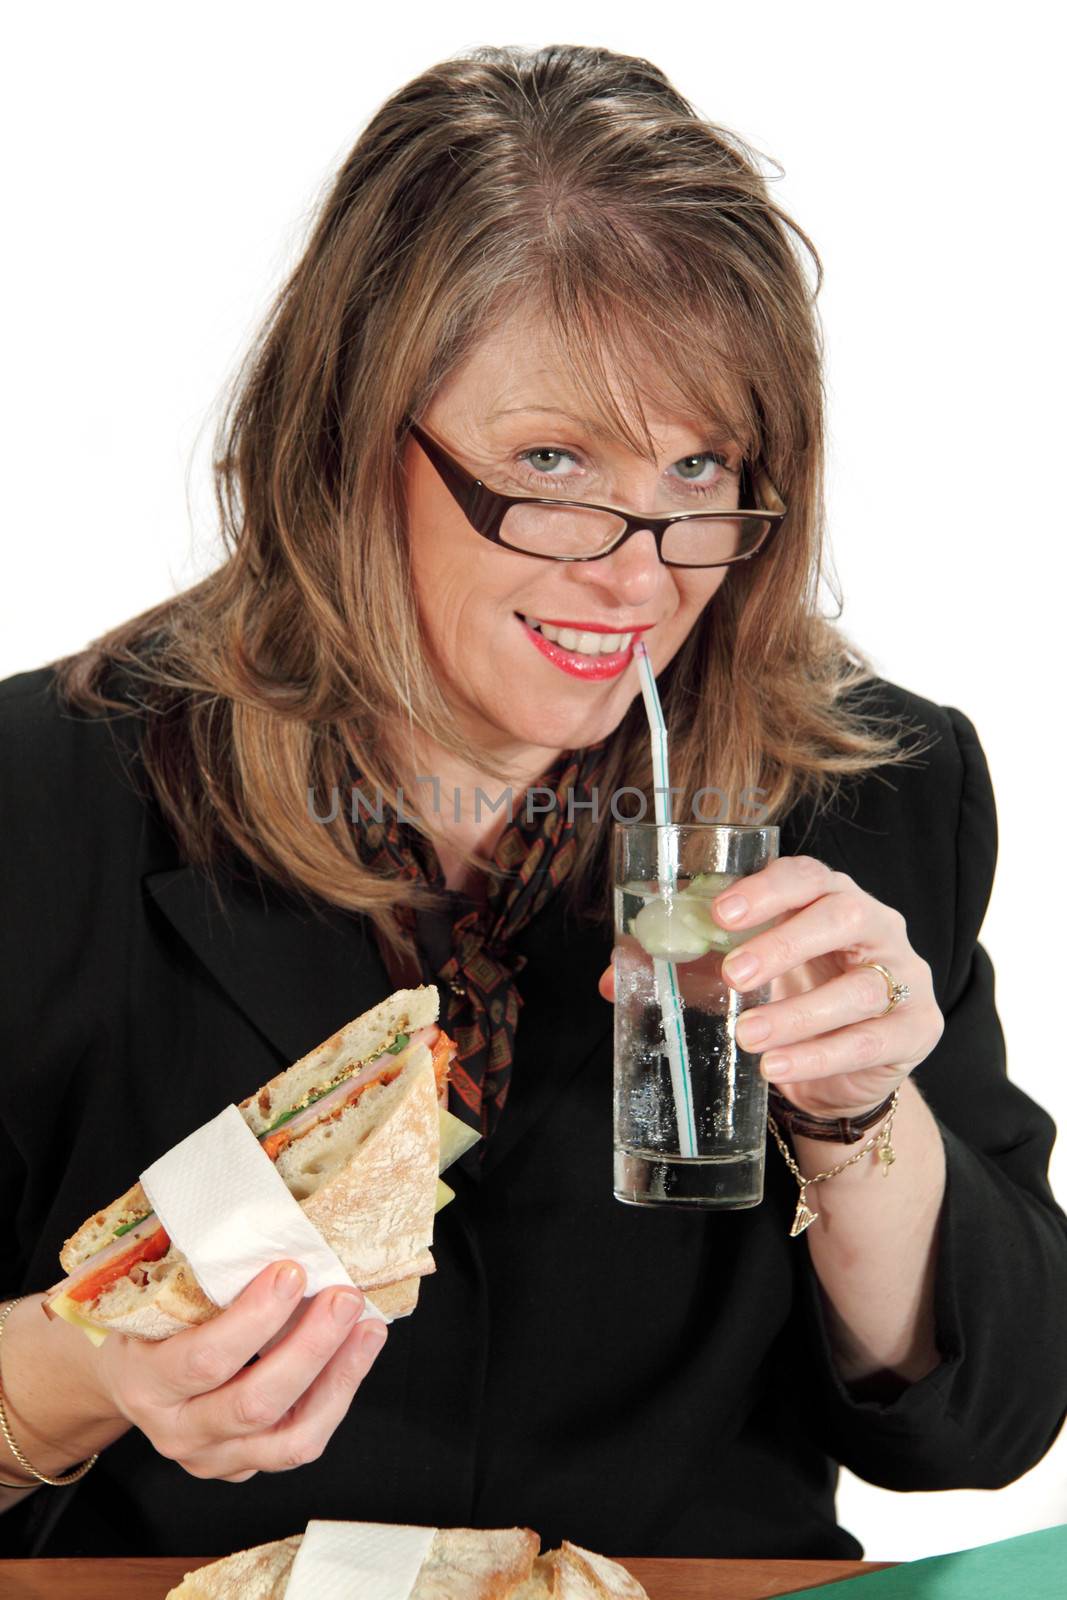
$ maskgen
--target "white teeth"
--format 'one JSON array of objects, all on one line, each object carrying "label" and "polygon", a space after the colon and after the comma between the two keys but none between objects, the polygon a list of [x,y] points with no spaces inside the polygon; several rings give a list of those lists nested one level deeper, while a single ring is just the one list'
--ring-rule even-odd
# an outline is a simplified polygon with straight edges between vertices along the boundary
[{"label": "white teeth", "polygon": [[530,617],[523,617],[524,621],[531,627],[539,631],[551,641],[560,644],[563,648],[592,656],[617,653],[628,648],[633,638],[633,633],[600,634],[587,630],[581,631],[570,628],[559,628]]}]

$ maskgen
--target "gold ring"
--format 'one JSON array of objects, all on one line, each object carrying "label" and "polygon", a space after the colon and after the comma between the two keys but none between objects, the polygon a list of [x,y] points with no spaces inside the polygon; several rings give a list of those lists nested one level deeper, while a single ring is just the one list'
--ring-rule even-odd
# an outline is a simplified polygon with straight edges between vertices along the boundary
[{"label": "gold ring", "polygon": [[872,962],[864,962],[857,965],[864,967],[868,967],[879,972],[886,981],[889,992],[889,999],[884,1011],[876,1014],[877,1018],[886,1015],[899,1003],[910,995],[910,988],[908,984],[896,982],[888,970],[880,964]]}]

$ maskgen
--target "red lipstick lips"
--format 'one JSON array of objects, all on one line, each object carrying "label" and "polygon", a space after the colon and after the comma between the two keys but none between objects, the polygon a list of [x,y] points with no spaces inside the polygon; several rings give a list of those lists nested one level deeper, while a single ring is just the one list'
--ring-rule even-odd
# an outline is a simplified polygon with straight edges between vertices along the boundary
[{"label": "red lipstick lips", "polygon": [[[633,659],[633,638],[623,650],[595,656],[569,650],[548,639],[539,631],[530,627],[522,617],[517,617],[527,637],[545,657],[561,670],[571,676],[589,681],[601,681],[615,678],[623,672]],[[554,622],[550,619],[537,619],[546,621],[553,627],[570,627],[578,631],[631,633],[637,635],[653,625],[648,624],[639,629],[625,629],[597,624],[580,624],[572,622]]]}]

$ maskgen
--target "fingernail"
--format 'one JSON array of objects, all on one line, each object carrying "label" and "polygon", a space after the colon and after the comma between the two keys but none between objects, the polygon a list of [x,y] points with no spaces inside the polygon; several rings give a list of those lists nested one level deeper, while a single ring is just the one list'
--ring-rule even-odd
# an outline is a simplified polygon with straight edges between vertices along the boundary
[{"label": "fingernail", "polygon": [[339,1325],[348,1325],[354,1322],[361,1308],[359,1295],[348,1292],[343,1292],[334,1297],[331,1308],[334,1319]]},{"label": "fingernail", "polygon": [[746,1046],[755,1044],[767,1038],[771,1031],[770,1022],[757,1015],[749,1014],[740,1018],[736,1026],[736,1036],[741,1043]]},{"label": "fingernail", "polygon": [[739,953],[735,952],[725,958],[723,965],[723,970],[731,981],[741,983],[751,978],[758,971],[758,963],[755,957],[747,953]]},{"label": "fingernail", "polygon": [[369,1321],[363,1336],[363,1342],[370,1349],[380,1349],[385,1343],[388,1332],[386,1325],[378,1321]]},{"label": "fingernail", "polygon": [[279,1269],[274,1280],[274,1291],[280,1298],[290,1298],[302,1288],[303,1280],[303,1274],[302,1269],[294,1265],[289,1265]]},{"label": "fingernail", "polygon": [[713,916],[716,921],[734,922],[741,918],[748,910],[748,901],[741,895],[729,895],[716,903],[713,908]]},{"label": "fingernail", "polygon": [[788,1056],[776,1053],[770,1053],[762,1057],[761,1064],[761,1069],[765,1076],[772,1079],[779,1080],[787,1078],[791,1075],[792,1069]]}]

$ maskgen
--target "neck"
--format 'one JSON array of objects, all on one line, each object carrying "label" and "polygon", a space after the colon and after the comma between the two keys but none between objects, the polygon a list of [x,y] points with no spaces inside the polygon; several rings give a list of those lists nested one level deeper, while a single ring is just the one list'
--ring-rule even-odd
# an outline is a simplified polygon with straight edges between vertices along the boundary
[{"label": "neck", "polygon": [[521,813],[520,803],[523,792],[543,775],[560,755],[559,749],[514,743],[494,747],[492,754],[506,778],[502,780],[487,775],[480,767],[450,754],[434,742],[419,735],[407,764],[410,776],[404,787],[410,812],[420,812],[430,829],[447,886],[484,898],[485,875],[462,860],[464,850],[488,860],[507,824]]}]

